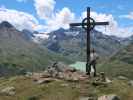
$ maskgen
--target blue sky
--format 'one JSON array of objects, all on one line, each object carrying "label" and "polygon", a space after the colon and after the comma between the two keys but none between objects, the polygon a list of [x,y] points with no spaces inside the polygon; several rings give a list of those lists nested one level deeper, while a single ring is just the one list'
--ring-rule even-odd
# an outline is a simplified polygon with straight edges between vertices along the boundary
[{"label": "blue sky", "polygon": [[[24,23],[24,19],[32,21],[28,23],[31,23],[36,24],[35,26],[37,27],[36,30],[46,31],[48,30],[50,31],[55,30],[61,27],[66,28],[68,23],[76,21],[81,21],[82,15],[86,10],[86,7],[89,6],[91,7],[91,11],[93,12],[92,17],[97,18],[95,19],[99,21],[106,20],[111,20],[113,24],[113,28],[110,28],[113,30],[109,30],[108,33],[110,35],[115,35],[120,36],[120,34],[125,32],[128,31],[123,37],[133,34],[133,0],[0,0],[0,8],[3,9],[7,9],[6,14],[2,14],[4,13],[3,10],[1,15],[0,13],[0,19],[2,15],[3,20],[4,20],[8,19],[7,20],[14,24],[19,24],[19,22],[14,22],[8,18],[7,17],[8,16],[10,16],[10,13],[13,17],[14,12],[11,11],[15,11],[15,14],[21,12],[22,12],[24,17],[22,22],[19,26],[21,27],[21,24]],[[29,16],[27,18],[27,14],[30,15],[30,18]],[[101,31],[103,31],[103,28],[100,28]],[[66,19],[65,23],[63,18],[64,18]],[[7,16],[6,17],[5,19],[3,17],[3,16]],[[18,21],[22,20],[18,18]],[[30,24],[27,24],[27,26],[30,26]],[[35,18],[31,18],[31,17],[33,17]],[[51,28],[51,29],[49,28],[50,26]],[[101,16],[101,20],[100,19]]]}]

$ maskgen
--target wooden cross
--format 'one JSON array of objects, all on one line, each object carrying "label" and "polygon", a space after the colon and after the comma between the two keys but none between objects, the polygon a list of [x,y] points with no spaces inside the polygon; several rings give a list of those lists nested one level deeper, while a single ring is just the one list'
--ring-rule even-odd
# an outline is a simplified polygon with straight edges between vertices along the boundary
[{"label": "wooden cross", "polygon": [[90,66],[89,67],[90,63],[90,48],[91,50],[90,43],[91,43],[90,40],[90,31],[93,30],[96,25],[109,25],[109,22],[95,22],[95,20],[94,19],[90,17],[90,7],[87,7],[87,17],[83,19],[82,23],[72,23],[71,22],[70,27],[78,26],[82,26],[82,28],[84,28],[87,32],[87,48],[86,52],[87,56],[86,65],[86,72],[89,73],[91,72],[87,72],[90,70],[88,70]]}]

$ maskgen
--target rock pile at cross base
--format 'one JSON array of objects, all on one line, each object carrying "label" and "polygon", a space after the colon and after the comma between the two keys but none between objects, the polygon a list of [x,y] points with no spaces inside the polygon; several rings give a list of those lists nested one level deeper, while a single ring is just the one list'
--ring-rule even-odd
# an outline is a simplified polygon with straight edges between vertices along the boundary
[{"label": "rock pile at cross base", "polygon": [[[39,73],[27,73],[26,76],[31,78],[36,82],[39,84],[47,83],[58,80],[62,80],[72,82],[87,81],[91,80],[90,79],[90,76],[86,75],[86,73],[79,70],[76,70],[75,68],[67,66],[67,65],[61,62],[57,63],[54,63],[54,64],[43,71]],[[92,84],[96,86],[99,85],[105,85],[106,83],[110,83],[111,81],[107,78],[105,76],[101,76],[99,75]]]},{"label": "rock pile at cross base", "polygon": [[40,84],[45,83],[46,83],[57,80],[58,79],[68,81],[74,81],[72,82],[76,81],[74,82],[79,81],[88,80],[89,78],[89,76],[84,73],[86,72],[82,72],[78,70],[77,70],[74,68],[68,66],[60,62],[58,64],[54,65],[54,64],[46,69],[45,71],[38,73],[27,73],[26,76],[29,77],[30,77],[35,81]]}]

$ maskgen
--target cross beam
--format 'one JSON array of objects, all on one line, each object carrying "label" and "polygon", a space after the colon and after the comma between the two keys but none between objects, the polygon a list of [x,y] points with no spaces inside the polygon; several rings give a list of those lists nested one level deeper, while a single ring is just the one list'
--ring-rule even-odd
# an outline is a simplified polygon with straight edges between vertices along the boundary
[{"label": "cross beam", "polygon": [[94,29],[95,26],[100,25],[109,25],[109,22],[95,22],[95,20],[94,19],[90,17],[90,7],[87,7],[87,17],[84,19],[83,19],[82,23],[72,23],[71,22],[70,27],[77,26],[82,26],[82,28],[84,28],[87,32],[87,48],[86,55],[87,53],[86,67],[86,72],[89,73],[90,73],[89,70],[90,66],[91,68],[90,63],[90,48],[91,50],[90,43],[91,43],[90,38],[90,32],[93,28]]},{"label": "cross beam", "polygon": [[[95,22],[95,25],[99,26],[98,25],[100,26],[101,25],[108,25],[110,23],[108,22]],[[70,26],[82,26],[82,23],[71,23]],[[84,23],[84,25],[87,25],[87,23]],[[92,24],[94,23],[89,23]]]}]

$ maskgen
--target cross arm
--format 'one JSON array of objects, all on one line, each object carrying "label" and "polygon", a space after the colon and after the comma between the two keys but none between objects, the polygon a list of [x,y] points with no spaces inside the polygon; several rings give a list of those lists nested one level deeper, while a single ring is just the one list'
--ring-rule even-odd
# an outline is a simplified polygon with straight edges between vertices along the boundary
[{"label": "cross arm", "polygon": [[[97,22],[93,23],[89,23],[91,24],[100,25],[109,25],[109,22]],[[82,26],[82,23],[72,23],[71,22],[70,27],[77,26]],[[87,25],[87,23],[84,23],[84,25]]]},{"label": "cross arm", "polygon": [[95,22],[95,25],[109,25],[109,22]]},{"label": "cross arm", "polygon": [[70,27],[77,26],[82,26],[82,23],[72,23],[71,22]]}]

